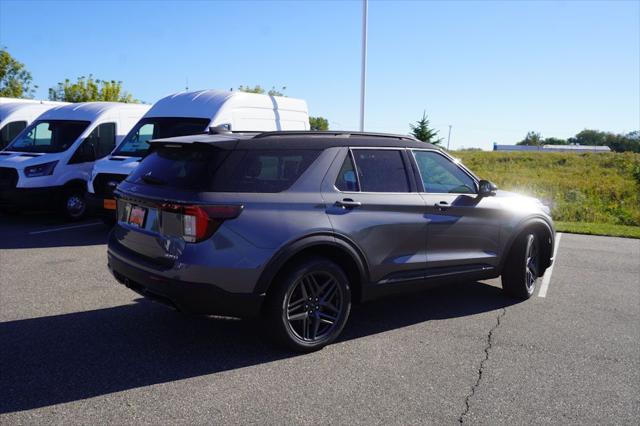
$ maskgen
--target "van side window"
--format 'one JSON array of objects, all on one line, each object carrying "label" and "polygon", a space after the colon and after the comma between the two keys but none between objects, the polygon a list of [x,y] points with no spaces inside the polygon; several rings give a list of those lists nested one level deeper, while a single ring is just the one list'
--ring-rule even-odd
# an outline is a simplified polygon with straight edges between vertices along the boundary
[{"label": "van side window", "polygon": [[103,123],[96,127],[84,140],[78,148],[69,162],[69,164],[89,162],[102,158],[109,154],[115,147],[115,139],[116,127],[115,123]]},{"label": "van side window", "polygon": [[341,191],[346,192],[354,192],[359,191],[359,187],[355,170],[350,152],[345,159],[339,173],[335,183],[336,188]]},{"label": "van side window", "polygon": [[96,143],[96,159],[100,159],[104,157],[110,153],[115,148],[116,134],[116,123],[104,123],[95,128],[90,137],[95,133]]},{"label": "van side window", "polygon": [[357,169],[357,176],[361,191],[366,192],[394,192],[399,193],[410,192],[410,188],[407,173],[401,151],[397,150],[355,149],[351,152],[353,152]]},{"label": "van side window", "polygon": [[0,131],[0,149],[1,149],[10,143],[21,131],[25,129],[27,125],[27,121],[14,121],[6,124]]}]

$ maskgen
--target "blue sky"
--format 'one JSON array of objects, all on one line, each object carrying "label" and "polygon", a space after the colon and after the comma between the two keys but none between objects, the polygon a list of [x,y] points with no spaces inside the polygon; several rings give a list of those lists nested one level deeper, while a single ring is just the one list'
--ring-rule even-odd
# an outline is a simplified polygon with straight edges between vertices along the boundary
[{"label": "blue sky", "polygon": [[[568,137],[587,127],[623,133],[640,128],[640,1],[553,2],[425,1],[391,2],[371,1],[369,7],[369,35],[366,130],[408,133],[408,123],[417,119],[424,109],[444,138],[452,124],[452,147],[491,147],[492,142],[515,143],[532,129],[547,137]],[[123,80],[126,90],[149,104],[170,93],[184,89],[187,77],[190,89],[236,87],[240,85],[287,86],[287,95],[307,99],[311,114],[327,116],[333,129],[354,129],[358,128],[361,27],[361,1],[294,2],[116,1],[0,1],[0,44],[29,68],[38,87],[37,96],[46,99],[47,89],[62,80],[92,73],[98,78]]]}]

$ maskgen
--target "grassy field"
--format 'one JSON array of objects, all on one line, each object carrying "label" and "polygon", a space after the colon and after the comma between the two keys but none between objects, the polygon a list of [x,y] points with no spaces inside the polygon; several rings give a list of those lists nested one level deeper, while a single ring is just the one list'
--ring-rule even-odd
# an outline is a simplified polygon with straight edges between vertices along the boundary
[{"label": "grassy field", "polygon": [[552,214],[560,231],[605,235],[626,236],[640,238],[640,154],[626,153],[597,154],[518,152],[490,152],[458,151],[451,154],[460,159],[480,177],[495,182],[501,189],[510,190],[531,195],[541,199],[552,207]]}]

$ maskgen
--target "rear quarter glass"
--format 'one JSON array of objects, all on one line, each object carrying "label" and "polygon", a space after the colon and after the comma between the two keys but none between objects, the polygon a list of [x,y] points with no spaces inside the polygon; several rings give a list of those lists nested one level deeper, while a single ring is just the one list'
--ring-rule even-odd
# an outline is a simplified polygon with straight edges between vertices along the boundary
[{"label": "rear quarter glass", "polygon": [[165,186],[178,189],[212,192],[230,192],[275,193],[287,190],[302,174],[318,156],[321,151],[316,149],[276,150],[226,150],[209,147],[186,147],[174,148],[160,147],[144,159],[127,180],[136,184]]}]

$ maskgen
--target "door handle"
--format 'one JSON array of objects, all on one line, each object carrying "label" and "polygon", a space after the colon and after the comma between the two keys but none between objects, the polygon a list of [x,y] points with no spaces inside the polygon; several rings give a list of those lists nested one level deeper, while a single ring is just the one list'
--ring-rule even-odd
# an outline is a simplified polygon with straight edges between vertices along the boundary
[{"label": "door handle", "polygon": [[434,206],[437,210],[442,211],[444,211],[450,208],[450,204],[445,201],[441,201],[438,203],[434,204]]},{"label": "door handle", "polygon": [[362,205],[362,203],[354,200],[350,198],[344,198],[346,199],[335,201],[335,206],[344,208],[349,209],[356,207],[358,207]]}]

